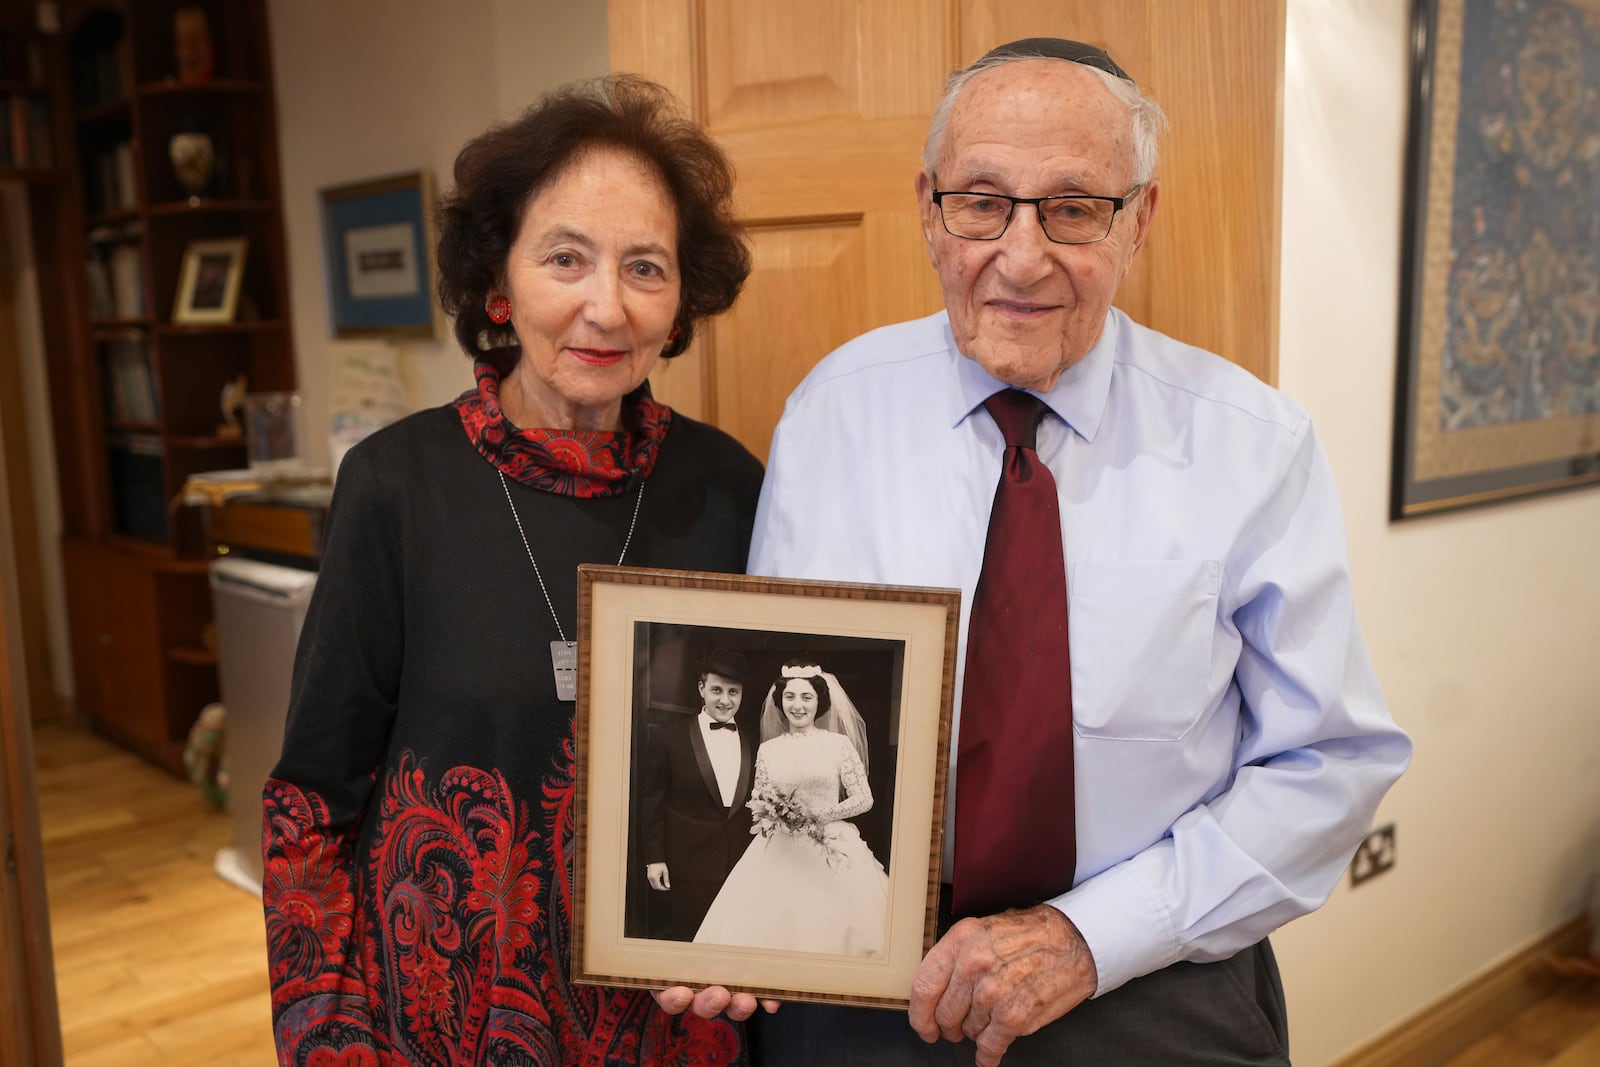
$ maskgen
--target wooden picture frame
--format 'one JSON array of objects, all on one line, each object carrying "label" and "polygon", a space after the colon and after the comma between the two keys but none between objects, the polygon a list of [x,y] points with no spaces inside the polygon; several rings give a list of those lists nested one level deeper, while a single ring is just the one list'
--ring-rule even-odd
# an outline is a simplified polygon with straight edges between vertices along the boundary
[{"label": "wooden picture frame", "polygon": [[[579,613],[572,972],[578,982],[639,987],[724,985],[764,997],[906,1008],[913,976],[936,934],[960,592],[951,590],[803,581],[589,565],[579,567]],[[702,943],[689,936],[664,934],[658,913],[667,896],[649,885],[643,849],[657,805],[645,804],[646,778],[674,729],[711,737],[698,723],[704,665],[731,651],[749,668],[735,722],[743,744],[756,746],[755,767],[773,766],[805,732],[790,734],[777,707],[760,720],[788,662],[805,661],[828,673],[834,708],[854,705],[873,805],[845,825],[830,823],[828,844],[753,820],[748,847],[729,871],[675,870],[676,885],[701,874],[720,886],[709,913],[752,917],[759,932],[735,944]],[[858,934],[805,925],[813,915],[851,911],[821,896],[838,889],[859,904],[862,879],[884,888],[882,927],[872,903]],[[757,894],[773,912],[741,908],[749,887],[774,872],[769,863],[797,856],[815,886],[795,899]],[[845,752],[852,740],[837,736],[815,740]],[[761,748],[764,725],[784,743]],[[704,774],[707,742],[697,741]],[[879,881],[872,862],[880,862],[887,879]],[[817,713],[818,733],[830,721]]]},{"label": "wooden picture frame", "polygon": [[1592,101],[1600,89],[1600,68],[1582,58],[1600,51],[1600,25],[1590,4],[1540,0],[1515,9],[1467,0],[1414,0],[1411,114],[1408,143],[1408,185],[1391,504],[1394,519],[1600,482],[1600,356],[1594,351],[1600,295],[1600,259],[1592,244],[1600,222],[1594,187]]},{"label": "wooden picture frame", "polygon": [[331,333],[337,338],[430,339],[438,336],[440,316],[435,298],[434,188],[430,174],[418,171],[321,189],[320,193]]},{"label": "wooden picture frame", "polygon": [[185,248],[172,315],[173,323],[203,325],[228,324],[234,321],[245,264],[248,241],[243,237],[225,239],[192,241]]}]

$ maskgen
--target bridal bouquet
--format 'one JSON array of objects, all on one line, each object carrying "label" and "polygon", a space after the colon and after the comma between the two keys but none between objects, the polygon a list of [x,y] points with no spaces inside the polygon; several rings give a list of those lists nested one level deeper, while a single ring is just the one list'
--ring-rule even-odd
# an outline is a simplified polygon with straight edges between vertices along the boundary
[{"label": "bridal bouquet", "polygon": [[747,805],[754,815],[751,832],[766,838],[777,832],[806,837],[822,849],[831,868],[846,859],[845,855],[827,835],[825,825],[814,818],[804,804],[799,801],[795,790],[772,786],[767,786],[754,793]]}]

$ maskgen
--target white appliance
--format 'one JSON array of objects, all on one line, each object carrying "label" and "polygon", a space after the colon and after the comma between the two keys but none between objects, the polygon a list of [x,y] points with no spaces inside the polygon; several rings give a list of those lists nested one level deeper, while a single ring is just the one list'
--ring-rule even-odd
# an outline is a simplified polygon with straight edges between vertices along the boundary
[{"label": "white appliance", "polygon": [[217,628],[220,692],[225,709],[224,755],[229,771],[228,805],[232,827],[231,844],[218,854],[215,867],[223,878],[259,895],[262,881],[261,840],[263,788],[281,750],[296,645],[317,574],[311,571],[230,556],[213,561],[209,575]]}]

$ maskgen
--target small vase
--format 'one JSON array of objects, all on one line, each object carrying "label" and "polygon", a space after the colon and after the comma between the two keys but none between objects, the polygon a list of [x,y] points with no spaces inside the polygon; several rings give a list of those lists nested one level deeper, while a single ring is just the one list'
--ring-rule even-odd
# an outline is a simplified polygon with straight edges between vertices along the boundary
[{"label": "small vase", "polygon": [[208,134],[197,132],[180,132],[172,137],[169,143],[169,156],[178,185],[190,199],[196,199],[206,192],[214,175],[216,160],[213,144]]}]

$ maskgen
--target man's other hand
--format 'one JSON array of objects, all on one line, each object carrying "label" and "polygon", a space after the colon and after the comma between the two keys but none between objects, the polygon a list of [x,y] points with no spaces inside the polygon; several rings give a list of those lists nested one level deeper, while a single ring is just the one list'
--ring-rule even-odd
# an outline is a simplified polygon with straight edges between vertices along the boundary
[{"label": "man's other hand", "polygon": [[925,1041],[973,1039],[978,1046],[977,1067],[998,1067],[1007,1048],[1017,1037],[1031,1034],[1066,1013],[1093,994],[1098,985],[1096,966],[1079,931],[1059,910],[1047,904],[986,917],[965,919],[954,925],[926,956],[914,978],[909,1013],[912,1027]]},{"label": "man's other hand", "polygon": [[647,863],[646,872],[648,883],[652,889],[662,891],[670,890],[671,886],[668,865],[664,862]]}]

